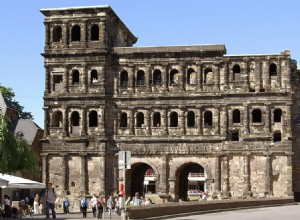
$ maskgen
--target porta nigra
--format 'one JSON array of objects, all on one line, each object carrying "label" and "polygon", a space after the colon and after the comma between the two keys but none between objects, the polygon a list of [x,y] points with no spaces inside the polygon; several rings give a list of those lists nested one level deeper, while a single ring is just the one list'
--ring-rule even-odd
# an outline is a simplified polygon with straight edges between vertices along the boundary
[{"label": "porta nigra", "polygon": [[298,106],[298,93],[297,62],[292,59],[288,49],[277,54],[243,55],[227,55],[225,45],[206,45],[147,47],[132,47],[137,39],[109,6],[44,9],[40,10],[45,17],[45,46],[43,54],[45,69],[44,116],[45,129],[42,150],[43,166],[42,170],[43,182],[53,182],[59,195],[78,201],[82,195],[110,195],[117,192],[123,180],[122,172],[118,168],[118,151],[131,151],[131,169],[126,170],[126,195],[133,195],[136,191],[143,195],[147,186],[158,202],[186,200],[190,188],[194,183],[198,189],[208,192],[209,199],[284,197],[290,197],[295,192],[300,192],[299,176],[299,154],[297,137]]}]

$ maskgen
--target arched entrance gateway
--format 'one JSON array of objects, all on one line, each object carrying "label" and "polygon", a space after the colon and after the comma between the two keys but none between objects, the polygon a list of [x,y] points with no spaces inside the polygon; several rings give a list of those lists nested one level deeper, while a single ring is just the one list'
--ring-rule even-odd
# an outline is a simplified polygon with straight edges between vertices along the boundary
[{"label": "arched entrance gateway", "polygon": [[129,184],[126,186],[128,190],[126,190],[127,194],[133,196],[137,192],[139,192],[140,196],[144,196],[148,193],[155,194],[156,192],[156,175],[154,169],[149,165],[145,163],[136,163],[131,166],[131,168],[130,172],[126,174],[127,179],[126,184]]},{"label": "arched entrance gateway", "polygon": [[200,165],[196,163],[189,163],[182,165],[178,170],[176,174],[175,193],[175,200],[182,199],[180,200],[187,201],[189,196],[199,196],[201,191],[203,192],[207,190],[206,187],[206,177],[207,179],[206,173],[203,167]]}]

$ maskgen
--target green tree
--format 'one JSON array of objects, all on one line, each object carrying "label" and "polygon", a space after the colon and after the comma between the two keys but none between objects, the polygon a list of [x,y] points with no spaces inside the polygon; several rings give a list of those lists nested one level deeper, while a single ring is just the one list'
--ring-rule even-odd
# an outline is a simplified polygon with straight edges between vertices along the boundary
[{"label": "green tree", "polygon": [[2,87],[0,83],[0,92],[11,102],[14,107],[18,112],[19,113],[19,117],[23,119],[34,119],[32,114],[29,112],[24,111],[24,107],[19,104],[19,102],[13,99],[15,97],[15,93],[13,92],[12,88],[3,86]]},{"label": "green tree", "polygon": [[29,172],[33,174],[37,174],[39,167],[38,161],[38,157],[31,147],[22,137],[11,132],[9,128],[10,124],[8,120],[4,118],[0,111],[0,172],[5,173],[13,173],[17,171],[25,171]]}]

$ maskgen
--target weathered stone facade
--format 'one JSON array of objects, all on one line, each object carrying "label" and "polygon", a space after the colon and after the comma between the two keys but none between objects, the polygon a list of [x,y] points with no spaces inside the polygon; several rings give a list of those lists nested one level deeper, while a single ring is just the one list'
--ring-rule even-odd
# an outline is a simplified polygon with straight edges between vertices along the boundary
[{"label": "weathered stone facade", "polygon": [[153,169],[155,176],[155,191],[160,198],[177,200],[186,194],[186,183],[180,179],[194,166],[204,168],[206,175],[206,185],[210,198],[283,197],[292,196],[292,121],[293,91],[291,76],[296,70],[296,65],[292,62],[289,51],[265,55],[226,55],[225,45],[178,46],[168,47],[131,47],[138,40],[126,27],[109,6],[94,7],[49,9],[41,10],[45,17],[45,69],[46,73],[44,102],[45,118],[45,137],[43,141],[43,180],[53,182],[59,193],[75,198],[85,194],[111,194],[122,180],[122,173],[119,174],[117,152],[121,150],[131,151],[132,155],[131,161],[132,169],[126,171],[126,194],[132,194],[136,191],[141,191],[143,176],[147,168]]}]

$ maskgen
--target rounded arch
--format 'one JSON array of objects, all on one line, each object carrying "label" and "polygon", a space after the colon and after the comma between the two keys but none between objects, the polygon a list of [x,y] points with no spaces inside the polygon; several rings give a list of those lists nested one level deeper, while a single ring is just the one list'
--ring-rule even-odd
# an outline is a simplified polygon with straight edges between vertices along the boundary
[{"label": "rounded arch", "polygon": [[176,111],[172,111],[171,113],[170,111],[169,122],[169,126],[172,127],[177,127],[179,126],[178,121],[178,113]]},{"label": "rounded arch", "polygon": [[212,83],[214,81],[213,78],[214,77],[213,74],[213,69],[210,67],[206,67],[204,70],[204,75],[203,80],[204,82],[202,83]]},{"label": "rounded arch", "polygon": [[[126,194],[132,196],[137,192],[141,195],[139,196],[145,195],[146,190],[151,191],[151,193],[156,193],[157,187],[158,189],[159,178],[159,174],[158,170],[154,164],[148,160],[147,159],[142,161],[137,161],[133,163],[132,162],[131,169],[127,170],[126,177],[126,184],[127,188],[126,190]],[[147,174],[150,169],[152,171],[151,175]],[[145,185],[145,180],[149,181],[147,185],[146,183]]]},{"label": "rounded arch", "polygon": [[126,70],[122,70],[120,73],[120,86],[123,87],[127,87],[128,85],[128,72]]},{"label": "rounded arch", "polygon": [[161,85],[162,78],[161,74],[161,70],[157,69],[156,68],[153,72],[153,85]]},{"label": "rounded arch", "polygon": [[92,69],[90,73],[90,83],[93,84],[98,82],[98,73],[96,69]]},{"label": "rounded arch", "polygon": [[53,29],[53,42],[60,42],[62,39],[62,29],[60,25],[56,25]]},{"label": "rounded arch", "polygon": [[240,80],[240,76],[241,70],[240,66],[237,64],[236,63],[233,67],[233,81],[237,81]]},{"label": "rounded arch", "polygon": [[170,81],[169,84],[172,85],[177,85],[179,82],[179,71],[176,69],[171,69],[169,76]]},{"label": "rounded arch", "polygon": [[141,86],[145,85],[145,72],[142,70],[138,70],[137,73],[136,84],[137,86]]},{"label": "rounded arch", "polygon": [[196,84],[196,73],[194,69],[193,68],[189,68],[187,71],[187,73],[186,80],[187,84],[193,85]]},{"label": "rounded arch", "polygon": [[97,127],[98,125],[98,115],[97,111],[93,110],[89,112],[89,127]]},{"label": "rounded arch", "polygon": [[93,24],[91,28],[91,41],[98,41],[99,39],[99,26],[97,24]]},{"label": "rounded arch", "polygon": [[269,72],[270,76],[276,76],[277,74],[277,65],[275,63],[271,63],[269,67]]},{"label": "rounded arch", "polygon": [[78,85],[80,80],[80,74],[78,70],[76,68],[74,71],[73,69],[72,76],[72,85]]},{"label": "rounded arch", "polygon": [[79,25],[74,25],[71,30],[71,41],[80,41],[80,36],[81,32],[80,27]]},{"label": "rounded arch", "polygon": [[71,114],[71,125],[74,126],[79,126],[80,122],[80,115],[77,111],[73,111]]},{"label": "rounded arch", "polygon": [[157,111],[153,113],[152,116],[152,126],[155,127],[160,127],[161,125],[161,116],[160,112]]},{"label": "rounded arch", "polygon": [[52,125],[51,127],[62,127],[62,124],[63,116],[61,111],[58,110],[54,112],[52,116],[52,122],[51,126]]},{"label": "rounded arch", "polygon": [[140,128],[143,127],[144,123],[144,113],[142,112],[138,112],[136,115],[136,127]]}]

